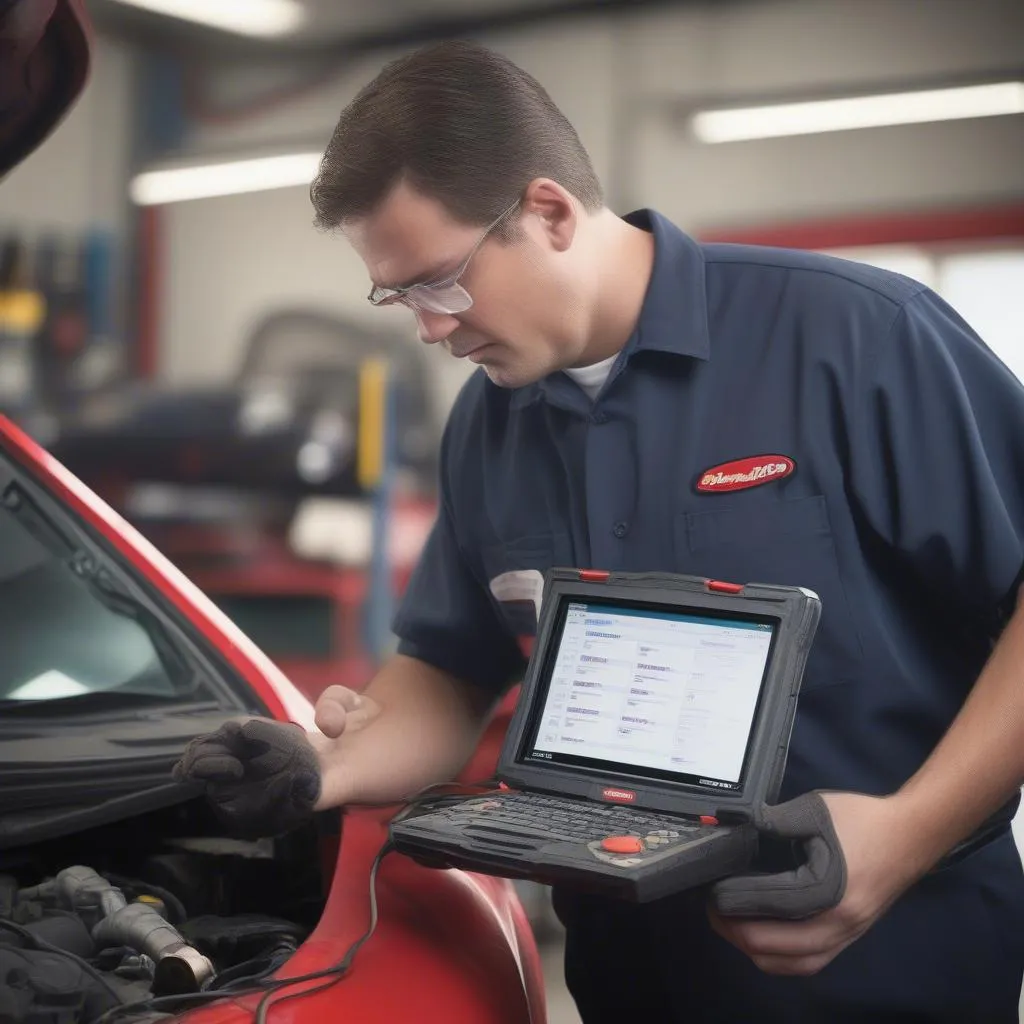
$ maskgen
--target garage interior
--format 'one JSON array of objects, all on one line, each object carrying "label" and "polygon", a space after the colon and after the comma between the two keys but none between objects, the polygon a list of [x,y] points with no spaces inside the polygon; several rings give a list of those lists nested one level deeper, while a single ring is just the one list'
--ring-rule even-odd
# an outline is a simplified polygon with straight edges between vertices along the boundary
[{"label": "garage interior", "polygon": [[[314,229],[308,186],[340,111],[386,62],[428,41],[458,36],[476,39],[509,56],[538,79],[576,127],[617,214],[653,207],[698,239],[785,246],[832,253],[903,273],[932,287],[962,313],[1014,374],[1024,381],[1024,5],[1014,0],[378,0],[373,5],[344,0],[87,0],[95,34],[90,80],[79,101],[39,150],[0,181],[0,411],[71,469],[205,591],[310,698],[332,682],[359,688],[393,646],[388,625],[436,512],[436,453],[446,415],[473,366],[419,340],[407,309],[369,307],[366,268],[341,237]],[[550,1024],[579,1022],[561,976],[561,934],[544,889],[519,887],[544,957]],[[819,123],[773,133],[761,108],[880,96],[890,116],[867,112],[863,124]],[[893,97],[935,94],[903,119]],[[750,109],[753,117],[715,120],[716,114]]]}]

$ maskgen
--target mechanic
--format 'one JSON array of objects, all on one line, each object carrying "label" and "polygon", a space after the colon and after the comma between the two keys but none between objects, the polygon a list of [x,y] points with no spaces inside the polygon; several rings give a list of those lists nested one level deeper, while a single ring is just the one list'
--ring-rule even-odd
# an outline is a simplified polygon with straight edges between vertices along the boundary
[{"label": "mechanic", "polygon": [[391,63],[343,112],[310,192],[320,226],[340,228],[368,267],[374,304],[403,303],[415,312],[421,340],[479,365],[454,404],[443,438],[440,513],[394,625],[401,646],[361,696],[332,686],[316,705],[317,736],[275,725],[272,756],[241,727],[193,742],[177,774],[205,780],[215,804],[278,827],[312,807],[395,801],[458,773],[500,696],[523,675],[525,650],[513,607],[493,598],[489,582],[511,572],[528,600],[538,573],[553,565],[668,571],[805,586],[822,596],[823,615],[801,696],[775,832],[800,837],[800,816],[826,808],[846,865],[839,904],[802,919],[784,912],[805,881],[793,862],[770,891],[754,876],[639,907],[557,890],[556,907],[567,929],[566,976],[585,1024],[644,1017],[677,1022],[1015,1021],[1024,962],[1024,876],[1009,825],[1024,776],[1024,614],[1015,601],[1024,579],[1024,388],[936,293],[902,276],[820,255],[741,246],[700,245],[655,211],[613,214],[576,133],[539,84],[508,60],[469,42],[446,42]]}]

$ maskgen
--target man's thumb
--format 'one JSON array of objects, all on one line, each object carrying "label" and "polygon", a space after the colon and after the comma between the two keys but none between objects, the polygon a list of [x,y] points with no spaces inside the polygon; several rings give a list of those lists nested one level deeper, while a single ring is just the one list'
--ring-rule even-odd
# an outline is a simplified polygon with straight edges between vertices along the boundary
[{"label": "man's thumb", "polygon": [[341,736],[346,729],[349,713],[339,701],[329,699],[318,702],[315,713],[315,722],[319,730],[328,738],[335,739]]}]

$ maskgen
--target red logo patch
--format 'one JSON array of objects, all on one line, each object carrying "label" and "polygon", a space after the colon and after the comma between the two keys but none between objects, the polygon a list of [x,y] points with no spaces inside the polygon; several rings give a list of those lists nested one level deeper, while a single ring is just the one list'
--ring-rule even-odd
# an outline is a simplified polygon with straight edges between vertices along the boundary
[{"label": "red logo patch", "polygon": [[602,797],[606,800],[615,802],[626,803],[633,802],[636,798],[636,792],[618,789],[607,788],[602,791]]},{"label": "red logo patch", "polygon": [[792,474],[795,469],[795,461],[786,456],[772,454],[756,456],[732,461],[710,468],[701,473],[696,488],[699,492],[725,492],[749,488],[780,480]]}]

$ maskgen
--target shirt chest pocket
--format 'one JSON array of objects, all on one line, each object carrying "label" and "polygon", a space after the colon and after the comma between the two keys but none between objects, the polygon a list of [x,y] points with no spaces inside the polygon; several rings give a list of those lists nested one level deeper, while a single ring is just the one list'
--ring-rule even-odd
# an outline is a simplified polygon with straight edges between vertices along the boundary
[{"label": "shirt chest pocket", "polygon": [[805,691],[826,684],[848,681],[860,675],[864,649],[840,573],[824,497],[815,496],[680,514],[675,523],[677,568],[681,572],[738,582],[757,582],[805,587],[817,593],[822,603],[821,620],[808,662],[803,685]]},{"label": "shirt chest pocket", "polygon": [[545,574],[549,568],[571,566],[573,555],[571,541],[567,534],[545,534],[515,538],[483,547],[482,555],[485,584],[501,620],[526,654],[532,649],[532,641],[536,633]]}]

